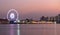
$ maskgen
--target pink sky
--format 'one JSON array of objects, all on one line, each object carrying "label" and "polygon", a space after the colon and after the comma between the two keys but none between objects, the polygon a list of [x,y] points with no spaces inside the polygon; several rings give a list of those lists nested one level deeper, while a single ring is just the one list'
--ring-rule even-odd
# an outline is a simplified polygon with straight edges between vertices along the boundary
[{"label": "pink sky", "polygon": [[[60,1],[58,0],[0,0],[0,13],[3,14],[3,13],[5,14],[1,17],[6,17],[6,15],[9,9],[13,8],[17,10],[18,11],[20,16],[19,17],[23,19],[26,18],[33,18],[37,19],[42,16],[44,15],[45,16],[54,16],[58,14],[59,12],[60,14],[59,10],[60,12]],[[1,16],[1,15],[0,14],[0,16]]]}]

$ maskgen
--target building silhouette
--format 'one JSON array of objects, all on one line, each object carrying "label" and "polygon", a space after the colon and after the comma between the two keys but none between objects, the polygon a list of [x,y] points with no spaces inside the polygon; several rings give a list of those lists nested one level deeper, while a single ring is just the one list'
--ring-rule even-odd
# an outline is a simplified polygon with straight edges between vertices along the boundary
[{"label": "building silhouette", "polygon": [[40,21],[48,21],[48,17],[46,16],[42,16],[40,19]]},{"label": "building silhouette", "polygon": [[8,24],[9,23],[8,19],[0,19],[0,24]]},{"label": "building silhouette", "polygon": [[55,15],[56,22],[59,23],[60,23],[60,15],[59,13],[56,17]]}]

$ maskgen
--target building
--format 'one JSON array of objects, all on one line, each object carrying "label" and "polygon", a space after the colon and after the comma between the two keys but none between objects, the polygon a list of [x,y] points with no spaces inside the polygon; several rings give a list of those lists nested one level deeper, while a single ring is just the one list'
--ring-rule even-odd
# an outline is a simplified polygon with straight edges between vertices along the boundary
[{"label": "building", "polygon": [[59,23],[60,23],[60,15],[59,13],[56,17],[55,15],[56,22]]},{"label": "building", "polygon": [[9,23],[8,19],[0,19],[0,24],[8,24]]},{"label": "building", "polygon": [[45,16],[42,16],[40,19],[40,23],[55,23],[56,22],[56,18],[53,16],[49,17]]},{"label": "building", "polygon": [[55,21],[55,17],[51,16],[52,17],[49,17],[48,21],[54,22]]},{"label": "building", "polygon": [[40,21],[48,21],[48,17],[46,16],[42,16],[40,19]]}]

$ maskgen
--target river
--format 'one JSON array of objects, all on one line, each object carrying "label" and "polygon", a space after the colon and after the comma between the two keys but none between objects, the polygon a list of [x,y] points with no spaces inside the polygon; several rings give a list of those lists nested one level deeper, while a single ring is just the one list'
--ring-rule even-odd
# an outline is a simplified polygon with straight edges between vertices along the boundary
[{"label": "river", "polygon": [[18,28],[18,24],[0,24],[0,35],[60,35],[60,24],[19,24],[19,26]]}]

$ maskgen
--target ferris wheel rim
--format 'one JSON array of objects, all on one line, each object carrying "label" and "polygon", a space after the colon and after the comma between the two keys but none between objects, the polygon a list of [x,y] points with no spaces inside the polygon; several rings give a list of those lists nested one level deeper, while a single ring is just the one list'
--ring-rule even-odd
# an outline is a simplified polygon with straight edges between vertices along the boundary
[{"label": "ferris wheel rim", "polygon": [[8,17],[10,12],[13,11],[17,14],[17,16],[16,20],[18,20],[18,14],[17,10],[13,9],[10,9],[7,14],[7,19],[10,20],[9,17]]}]

